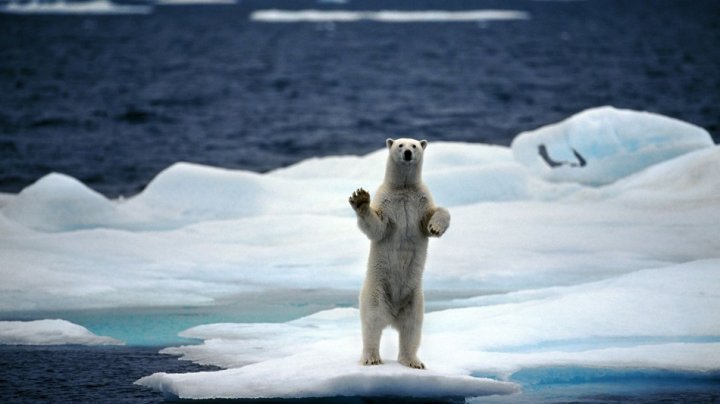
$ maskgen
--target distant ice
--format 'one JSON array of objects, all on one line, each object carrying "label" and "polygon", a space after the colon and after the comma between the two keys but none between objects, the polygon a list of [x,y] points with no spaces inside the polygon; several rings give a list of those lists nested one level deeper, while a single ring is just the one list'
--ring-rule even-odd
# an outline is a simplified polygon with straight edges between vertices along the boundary
[{"label": "distant ice", "polygon": [[106,0],[72,1],[59,0],[49,1],[43,1],[33,0],[28,2],[11,1],[0,7],[0,12],[4,13],[19,14],[147,14],[152,12],[152,6],[146,5],[139,5],[119,4]]},{"label": "distant ice", "polygon": [[90,345],[122,345],[123,342],[110,337],[95,335],[84,327],[64,320],[54,319],[45,319],[47,320],[25,321],[0,321],[0,345],[63,345],[67,344]]},{"label": "distant ice", "polygon": [[551,181],[567,181],[593,185],[607,184],[644,168],[686,153],[713,145],[712,138],[706,130],[688,123],[652,113],[616,109],[611,107],[602,107],[584,111],[560,122],[518,135],[512,142],[512,148],[516,160],[527,167],[533,173]]},{"label": "distant ice", "polygon": [[230,5],[237,4],[237,0],[156,0],[155,4],[161,6],[187,5]]},{"label": "distant ice", "polygon": [[530,14],[524,11],[508,10],[481,10],[447,11],[436,10],[420,11],[396,11],[392,10],[374,11],[324,10],[282,10],[272,9],[270,10],[258,10],[253,12],[250,17],[252,21],[281,23],[300,22],[344,22],[365,21],[394,22],[398,23],[407,22],[456,22],[479,21],[522,20],[530,19]]}]

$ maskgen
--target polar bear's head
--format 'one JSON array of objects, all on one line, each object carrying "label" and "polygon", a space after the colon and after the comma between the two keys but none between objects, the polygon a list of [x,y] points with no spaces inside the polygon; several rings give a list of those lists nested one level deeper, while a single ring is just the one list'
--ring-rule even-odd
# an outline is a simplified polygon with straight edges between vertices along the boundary
[{"label": "polar bear's head", "polygon": [[428,142],[425,140],[416,140],[407,138],[395,139],[387,138],[386,143],[389,150],[390,157],[395,163],[406,164],[418,164],[422,163],[423,152],[426,147]]}]

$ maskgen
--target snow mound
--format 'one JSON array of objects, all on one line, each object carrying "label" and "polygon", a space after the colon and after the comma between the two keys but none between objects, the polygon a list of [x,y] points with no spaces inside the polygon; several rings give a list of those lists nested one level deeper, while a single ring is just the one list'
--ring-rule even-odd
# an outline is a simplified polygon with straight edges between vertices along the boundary
[{"label": "snow mound", "polygon": [[658,163],[689,152],[712,146],[712,139],[707,131],[691,124],[671,118],[651,113],[617,109],[608,106],[586,110],[563,121],[519,134],[512,142],[512,148],[515,159],[529,169],[533,174],[550,181],[578,182],[589,185],[604,185]]},{"label": "snow mound", "polygon": [[631,199],[643,201],[655,204],[673,202],[681,200],[693,203],[703,202],[720,204],[720,146],[702,149],[677,157],[662,164],[658,164],[650,167],[645,170],[622,179],[600,190],[605,195],[625,199]]},{"label": "snow mound", "polygon": [[95,335],[84,327],[64,320],[56,319],[45,319],[47,320],[25,321],[0,321],[0,344],[9,345],[63,345],[67,344],[90,345],[123,345],[123,342],[110,337]]},{"label": "snow mound", "polygon": [[92,190],[76,179],[63,174],[53,173],[42,178],[24,189],[14,198],[9,200],[3,208],[3,213],[8,217],[29,227],[45,231],[69,231],[88,228],[106,226],[115,222],[118,214],[116,208],[110,201],[100,194]]},{"label": "snow mound", "polygon": [[[220,371],[185,374],[158,373],[140,380],[136,383],[182,398],[262,398],[401,395],[414,397],[471,396],[514,393],[517,388],[513,384],[498,382],[523,369],[545,366],[576,366],[618,368],[641,368],[704,371],[717,369],[720,365],[715,355],[720,344],[720,336],[720,320],[706,315],[720,310],[720,297],[714,291],[720,280],[720,258],[639,271],[607,280],[566,287],[544,289],[504,302],[464,301],[466,307],[433,312],[426,315],[420,355],[430,370],[422,371],[401,367],[393,359],[398,353],[396,332],[385,331],[381,352],[386,364],[372,367],[358,365],[360,348],[359,315],[357,309],[333,309],[282,324],[214,324],[196,327],[183,332],[184,336],[205,339],[204,344],[166,349],[164,353],[178,355],[198,363],[219,365],[230,369]],[[472,375],[487,375],[497,380],[478,378]]]}]

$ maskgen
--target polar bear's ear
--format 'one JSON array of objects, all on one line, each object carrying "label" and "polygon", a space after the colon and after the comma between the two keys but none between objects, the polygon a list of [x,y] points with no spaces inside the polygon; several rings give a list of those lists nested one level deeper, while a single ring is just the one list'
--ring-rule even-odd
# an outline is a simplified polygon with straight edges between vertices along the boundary
[{"label": "polar bear's ear", "polygon": [[427,140],[422,140],[421,139],[420,144],[423,150],[426,149],[428,142]]},{"label": "polar bear's ear", "polygon": [[388,148],[392,148],[391,147],[394,142],[394,139],[390,138],[387,138],[386,141],[386,145]]}]

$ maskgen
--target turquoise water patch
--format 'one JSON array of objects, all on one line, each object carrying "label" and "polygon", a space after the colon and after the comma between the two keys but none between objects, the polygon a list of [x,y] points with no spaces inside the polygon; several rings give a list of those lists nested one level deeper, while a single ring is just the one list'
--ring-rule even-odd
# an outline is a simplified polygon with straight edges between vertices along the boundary
[{"label": "turquoise water patch", "polygon": [[665,344],[672,343],[715,343],[720,342],[720,336],[630,336],[608,337],[594,337],[546,341],[525,345],[508,346],[495,349],[489,349],[490,352],[520,353],[541,352],[579,352],[602,347],[633,347],[643,345]]},{"label": "turquoise water patch", "polygon": [[179,333],[189,328],[204,324],[229,322],[240,323],[256,323],[263,322],[272,323],[288,321],[320,311],[337,307],[349,307],[357,303],[357,292],[352,291],[314,290],[277,290],[270,292],[244,295],[240,298],[212,306],[203,306],[135,308],[53,311],[11,312],[0,314],[0,320],[33,320],[53,318],[63,319],[83,326],[98,335],[109,336],[120,340],[131,346],[164,346],[195,343],[200,341],[179,337]]},{"label": "turquoise water patch", "polygon": [[[493,397],[467,401],[481,403],[539,403],[558,402],[597,403],[623,403],[628,402],[643,403],[666,402],[672,403],[689,402],[718,402],[720,398],[720,371],[685,371],[645,368],[613,368],[569,366],[524,368],[511,376],[510,381],[518,383],[522,386],[522,393],[508,397]],[[487,375],[473,374],[477,377],[487,377]]]}]

